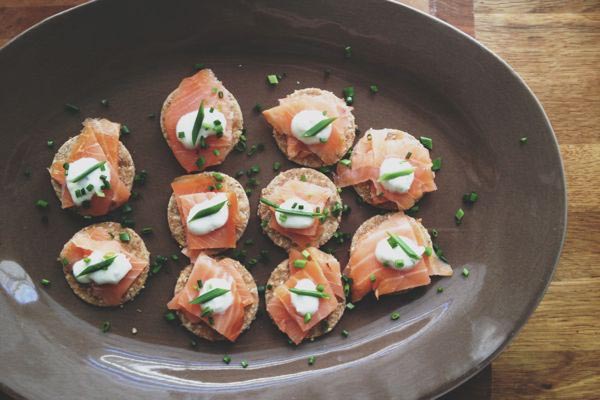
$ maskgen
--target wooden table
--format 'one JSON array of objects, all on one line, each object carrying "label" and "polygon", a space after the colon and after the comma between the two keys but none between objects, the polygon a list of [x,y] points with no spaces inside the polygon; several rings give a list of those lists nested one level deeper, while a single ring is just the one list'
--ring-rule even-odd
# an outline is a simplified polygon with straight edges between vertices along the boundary
[{"label": "wooden table", "polygon": [[[600,0],[403,0],[407,4],[443,19],[472,35],[511,64],[533,90],[543,104],[558,137],[566,171],[569,193],[568,232],[560,264],[547,294],[532,318],[506,351],[491,366],[447,396],[448,399],[585,399],[600,398],[600,309]],[[41,19],[80,3],[85,0],[0,0],[0,45]]]}]

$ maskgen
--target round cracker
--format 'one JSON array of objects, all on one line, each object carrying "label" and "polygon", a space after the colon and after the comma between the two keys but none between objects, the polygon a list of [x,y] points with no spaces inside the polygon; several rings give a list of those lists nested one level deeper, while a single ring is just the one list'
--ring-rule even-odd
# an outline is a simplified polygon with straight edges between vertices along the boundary
[{"label": "round cracker", "polygon": [[[131,193],[135,175],[135,167],[132,157],[130,153],[123,143],[119,140],[118,155],[118,174],[119,178]],[[78,136],[69,138],[58,150],[54,157],[52,164],[59,162],[61,165],[67,162],[73,146]],[[58,199],[60,200],[62,196],[62,185],[50,178],[52,186]],[[80,212],[81,208],[75,206],[71,208],[76,209],[79,214],[83,215],[85,214]],[[116,207],[111,206],[110,211],[114,210]]]},{"label": "round cracker", "polygon": [[[317,168],[325,165],[324,163],[317,155],[312,153],[308,155],[304,156],[297,155],[291,158],[287,152],[287,144],[288,136],[284,133],[273,130],[273,135],[277,145],[281,151],[285,154],[287,158],[296,163],[306,167]],[[349,116],[348,123],[343,132],[343,138],[344,148],[339,157],[334,164],[342,158],[352,146],[355,138],[356,127],[354,115],[350,111]],[[330,95],[343,102],[344,101],[340,99],[332,92],[316,88],[307,88],[303,89],[297,90],[287,96],[287,98],[291,98],[302,95],[318,96],[323,94]]]},{"label": "round cracker", "polygon": [[[236,226],[236,242],[240,239],[244,232],[248,224],[250,213],[250,207],[248,198],[242,185],[237,180],[222,172],[218,172],[223,178],[223,190],[235,193],[238,203],[238,212],[242,222]],[[181,247],[186,247],[186,229],[181,219],[174,193],[169,200],[167,211],[168,224],[173,237]],[[209,249],[204,251],[206,254],[213,255],[228,250],[226,247],[221,249]],[[213,172],[204,172],[203,174],[212,176]]]},{"label": "round cracker", "polygon": [[[387,201],[383,203],[377,204],[374,203],[374,198],[371,190],[372,184],[369,180],[355,185],[353,187],[362,200],[369,204],[382,209],[394,211],[399,209],[395,202]],[[400,130],[387,128],[386,140],[393,140],[397,138],[397,136],[402,136],[406,135],[413,136],[408,133]],[[368,136],[372,128],[371,128],[360,138],[357,144],[364,140],[368,140]],[[414,201],[416,205],[416,203],[419,199]],[[398,155],[402,157],[402,155]]]},{"label": "round cracker", "polygon": [[[232,105],[232,114],[233,112],[231,129],[232,135],[232,141],[230,146],[220,150],[224,160],[237,144],[238,143],[243,132],[243,115],[238,102],[231,92],[222,84],[223,99]],[[164,102],[161,110],[160,123],[162,134],[168,145],[168,137],[164,122],[165,114],[173,99],[174,95],[178,92],[179,88],[175,88],[167,97]],[[221,84],[223,83],[217,79]]]},{"label": "round cracker", "polygon": [[[326,208],[330,209],[336,201],[341,203],[342,201],[335,185],[327,176],[320,172],[309,168],[295,168],[283,172],[276,176],[261,192],[261,197],[269,197],[276,192],[278,187],[290,180],[301,180],[302,174],[307,178],[307,182],[315,184],[329,190],[332,195],[325,204]],[[259,202],[258,211],[258,215],[261,221],[265,221],[263,229],[274,243],[274,244],[287,250],[294,246],[292,240],[282,235],[268,226],[268,224],[273,215],[269,207]],[[341,212],[337,217],[330,214],[323,224],[323,233],[314,247],[320,247],[328,241],[338,229],[341,218]]]},{"label": "round cracker", "polygon": [[[250,272],[240,263],[234,260],[234,264],[237,270],[246,284],[255,301],[251,304],[245,307],[244,314],[244,321],[242,331],[247,330],[254,319],[255,319],[259,305],[258,289],[254,280]],[[176,311],[183,326],[195,335],[210,341],[228,340],[226,338],[202,321],[198,323],[192,323],[182,312]],[[193,265],[189,265],[180,272],[174,291],[174,295],[177,295],[185,286],[193,269]]]},{"label": "round cracker", "polygon": [[[311,329],[305,339],[313,339],[329,332],[334,328],[341,318],[345,310],[346,303],[345,299],[340,301],[340,302],[335,310],[324,320],[316,325]],[[286,259],[279,264],[273,271],[268,279],[265,294],[266,305],[272,299],[275,289],[279,286],[284,285],[290,276],[289,265],[289,259]],[[326,320],[326,324],[322,322]],[[272,318],[270,314],[268,315]]]},{"label": "round cracker", "polygon": [[[119,242],[126,251],[141,259],[146,260],[146,265],[143,270],[130,287],[123,298],[121,304],[131,300],[143,289],[149,273],[150,255],[142,238],[136,232],[129,228],[125,228],[118,223],[112,222],[103,222],[85,227],[79,232],[84,232],[95,227],[103,227],[115,236],[114,240]],[[91,285],[82,284],[77,281],[71,272],[67,268],[67,266],[63,266],[63,271],[68,284],[76,295],[84,301],[90,304],[101,307],[109,307],[113,306],[103,303],[103,299],[94,295]],[[118,238],[121,232],[129,233],[130,238],[130,242],[120,242]],[[59,261],[63,259],[62,252]]]}]

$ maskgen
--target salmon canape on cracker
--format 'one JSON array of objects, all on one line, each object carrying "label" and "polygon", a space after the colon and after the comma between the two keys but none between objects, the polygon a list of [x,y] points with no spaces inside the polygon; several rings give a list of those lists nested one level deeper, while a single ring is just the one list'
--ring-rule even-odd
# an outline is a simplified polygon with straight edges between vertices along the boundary
[{"label": "salmon canape on cracker", "polygon": [[408,216],[401,212],[377,215],[367,220],[357,229],[351,242],[349,262],[344,270],[344,275],[351,280],[351,298],[353,302],[359,301],[372,290],[378,299],[381,295],[397,293],[413,288],[430,284],[432,275],[447,276],[453,275],[452,268],[435,254],[429,234],[420,221]]},{"label": "salmon canape on cracker", "polygon": [[70,208],[75,208],[79,214],[90,216],[102,216],[126,203],[130,196],[135,174],[134,163],[129,152],[119,139],[121,125],[105,119],[85,119],[83,123],[83,128],[80,134],[71,138],[60,147],[49,169],[52,185],[63,209]]},{"label": "salmon canape on cracker", "polygon": [[181,273],[177,281],[173,298],[166,306],[177,313],[184,327],[199,337],[212,341],[227,339],[233,343],[243,331],[249,328],[256,315],[259,303],[257,286],[252,276],[241,263],[229,258],[215,259],[205,254],[199,254],[193,265],[186,267]]},{"label": "salmon canape on cracker", "polygon": [[264,111],[263,115],[267,121],[273,128],[273,134],[279,148],[290,160],[304,166],[315,168],[336,163],[345,155],[354,142],[356,126],[351,107],[331,92],[315,88],[309,88],[296,91],[284,98],[279,100],[279,105]]},{"label": "salmon canape on cracker", "polygon": [[248,198],[241,184],[233,178],[223,173],[215,172],[205,172],[200,174],[187,175],[176,178],[171,185],[173,192],[169,201],[167,214],[169,227],[174,238],[184,249],[184,254],[194,261],[198,253],[216,254],[222,251],[236,247],[236,243],[242,235],[247,227],[250,210]]},{"label": "salmon canape on cracker", "polygon": [[65,245],[60,254],[60,259],[67,282],[77,296],[88,303],[97,306],[117,306],[133,299],[143,287],[148,276],[150,255],[141,237],[132,230],[113,222],[106,222],[85,227],[74,235]]},{"label": "salmon canape on cracker", "polygon": [[307,168],[295,168],[281,173],[272,180],[261,192],[261,196],[258,212],[262,228],[276,245],[286,249],[294,247],[303,248],[310,246],[319,247],[328,241],[338,228],[341,217],[341,213],[330,212],[334,208],[341,209],[341,199],[336,187],[330,179],[320,172]]},{"label": "salmon canape on cracker", "polygon": [[331,255],[323,252],[312,246],[301,251],[294,249],[290,250],[288,258],[278,265],[272,273],[267,283],[267,288],[265,293],[267,312],[279,329],[289,337],[292,342],[298,345],[305,339],[313,339],[331,331],[341,318],[345,308],[345,299],[339,262]]},{"label": "salmon canape on cracker", "polygon": [[202,69],[193,76],[183,79],[179,86],[168,96],[163,105],[160,121],[163,135],[177,160],[187,172],[201,171],[208,167],[221,164],[229,153],[235,146],[242,135],[243,117],[238,103],[234,97],[224,86],[210,69]]},{"label": "salmon canape on cracker", "polygon": [[432,161],[428,150],[421,142],[411,135],[403,131],[391,129],[370,129],[365,134],[356,144],[349,159],[343,159],[338,163],[335,181],[340,188],[352,185],[365,202],[381,208],[395,210],[406,210],[411,208],[425,193],[435,191],[437,187],[434,181],[435,174],[432,170]]}]

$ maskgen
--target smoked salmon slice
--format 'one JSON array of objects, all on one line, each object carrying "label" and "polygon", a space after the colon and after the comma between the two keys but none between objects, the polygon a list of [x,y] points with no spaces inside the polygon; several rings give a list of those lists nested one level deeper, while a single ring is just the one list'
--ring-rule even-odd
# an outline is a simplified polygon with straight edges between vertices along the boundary
[{"label": "smoked salmon slice", "polygon": [[448,276],[453,274],[450,266],[439,259],[433,251],[429,256],[424,254],[420,260],[412,268],[404,270],[385,266],[375,257],[375,250],[379,241],[388,237],[388,232],[410,239],[420,246],[431,247],[431,241],[428,234],[420,222],[398,211],[392,215],[369,232],[361,236],[353,247],[348,264],[343,273],[352,280],[351,295],[353,302],[360,301],[368,292],[373,291],[376,297],[386,294],[394,293],[431,283],[430,276],[435,275]]},{"label": "smoked salmon slice", "polygon": [[[215,176],[210,174],[195,174],[193,175],[188,175],[177,178],[171,184],[177,204],[182,223],[186,229],[186,248],[191,251],[222,248],[235,248],[236,244],[236,227],[240,222],[237,197],[235,193],[231,192],[226,192],[222,189],[217,188],[219,182]],[[215,230],[204,235],[195,235],[188,230],[186,224],[190,211],[195,205],[212,198],[219,192],[225,192],[228,199],[229,217],[225,225]]]},{"label": "smoked salmon slice", "polygon": [[[169,309],[181,312],[193,323],[204,323],[232,342],[236,340],[243,330],[245,308],[252,305],[255,301],[242,277],[233,264],[233,259],[222,259],[218,261],[204,254],[200,254],[197,258],[184,288],[176,294],[167,305]],[[215,313],[209,316],[202,316],[203,310],[201,304],[191,304],[190,302],[199,296],[198,282],[204,282],[214,278],[219,278],[232,281],[231,290],[233,302],[225,312],[219,314]]]},{"label": "smoked salmon slice", "polygon": [[131,264],[132,268],[118,284],[109,284],[99,285],[94,283],[90,283],[94,295],[103,299],[104,304],[113,306],[122,304],[123,298],[133,283],[148,265],[147,261],[136,256],[123,247],[118,240],[114,238],[106,228],[99,226],[89,228],[79,231],[63,248],[60,255],[61,259],[66,270],[70,273],[74,263],[88,256],[94,251],[123,253]]},{"label": "smoked salmon slice", "polygon": [[[266,120],[276,132],[286,136],[286,153],[289,158],[301,157],[314,153],[326,165],[334,164],[343,156],[349,146],[345,142],[345,132],[349,125],[354,125],[354,119],[351,114],[352,108],[346,105],[344,101],[328,91],[319,91],[320,94],[308,93],[309,89],[299,91],[279,100],[279,105],[262,112]],[[324,143],[308,145],[300,141],[292,134],[291,123],[294,116],[304,110],[315,110],[322,111],[327,117],[337,117],[332,124],[332,132],[328,140]]]},{"label": "smoked salmon slice", "polygon": [[[309,182],[305,182],[297,180],[288,180],[271,195],[265,197],[270,201],[276,204],[280,204],[291,198],[299,198],[306,201],[323,211],[331,194],[323,187]],[[269,227],[292,240],[296,244],[301,247],[305,247],[315,245],[322,233],[323,229],[322,225],[316,217],[313,223],[309,228],[297,229],[285,228],[278,224],[275,218],[275,210],[271,208],[272,216],[269,222]]]},{"label": "smoked salmon slice", "polygon": [[[378,130],[370,129],[358,142],[352,152],[349,166],[338,163],[337,172],[334,181],[340,187],[369,183],[371,195],[369,201],[375,205],[390,202],[395,203],[399,210],[405,210],[410,208],[427,192],[435,191],[437,187],[434,181],[435,173],[431,170],[432,162],[428,150],[413,136],[399,130],[382,129]],[[397,193],[386,190],[378,180],[381,165],[385,159],[390,157],[405,159],[414,170],[414,179],[407,193]]]},{"label": "smoked salmon slice", "polygon": [[[295,344],[299,344],[308,334],[311,329],[324,320],[345,300],[341,284],[341,277],[339,263],[332,257],[315,248],[305,249],[310,254],[307,260],[299,250],[291,250],[288,265],[290,275],[287,281],[274,289],[272,296],[267,304],[267,311],[280,330],[285,333]],[[301,279],[309,279],[316,285],[322,285],[323,293],[327,294],[329,298],[320,298],[317,312],[313,314],[310,320],[306,321],[304,317],[297,312],[292,302],[290,288],[294,288]],[[295,266],[295,260],[305,260],[306,262],[302,269]]]},{"label": "smoked salmon slice", "polygon": [[[120,124],[103,119],[86,119],[83,123],[83,128],[80,134],[75,137],[67,162],[71,163],[81,158],[88,157],[101,161],[107,161],[111,167],[110,182],[110,188],[103,190],[105,197],[93,196],[88,207],[81,208],[82,215],[98,216],[105,215],[111,210],[119,207],[127,202],[130,196],[130,190],[119,176],[119,144]],[[61,185],[61,204],[63,209],[73,207],[74,203],[66,186],[66,171],[63,162],[54,162],[49,169],[50,174],[52,179]]]},{"label": "smoked salmon slice", "polygon": [[[221,164],[237,141],[236,135],[241,134],[241,113],[237,103],[210,69],[202,69],[192,76],[182,80],[178,87],[169,97],[162,111],[161,122],[165,138],[175,157],[182,167],[188,172],[201,171],[208,167]],[[222,137],[213,136],[206,137],[206,148],[199,147],[192,149],[188,149],[178,140],[176,129],[179,119],[190,112],[198,110],[202,101],[205,108],[211,107],[221,112],[225,116],[226,122]]]}]

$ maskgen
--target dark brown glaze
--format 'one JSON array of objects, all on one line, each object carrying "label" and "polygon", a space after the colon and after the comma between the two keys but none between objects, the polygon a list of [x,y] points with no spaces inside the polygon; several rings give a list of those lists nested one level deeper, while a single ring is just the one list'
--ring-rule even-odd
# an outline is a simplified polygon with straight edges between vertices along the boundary
[{"label": "dark brown glaze", "polygon": [[[429,397],[442,394],[482,369],[514,336],[538,303],[552,275],[562,243],[566,221],[564,178],[556,142],[545,114],[532,93],[508,66],[467,36],[434,19],[392,2],[282,1],[178,2],[103,0],[74,9],[32,29],[0,50],[0,122],[3,144],[0,148],[0,165],[3,193],[0,209],[0,337],[0,379],[3,391],[27,398],[69,398],[81,392],[88,398],[162,398],[167,390],[173,398],[205,393],[214,397],[241,398],[259,394],[263,398],[299,397],[338,398]],[[319,87],[341,94],[343,86],[356,87],[355,114],[360,129],[391,127],[434,138],[433,158],[443,156],[443,167],[436,180],[440,190],[423,198],[418,216],[440,232],[438,242],[457,272],[454,276],[399,296],[364,300],[345,316],[331,334],[293,349],[263,313],[236,344],[200,342],[194,349],[184,329],[162,318],[184,258],[167,263],[133,302],[120,309],[98,309],[81,302],[70,291],[55,260],[65,241],[89,222],[59,208],[45,170],[54,155],[45,142],[53,138],[57,146],[78,132],[84,117],[104,117],[127,124],[132,133],[122,139],[132,153],[138,171],[146,168],[149,174],[139,199],[131,202],[137,230],[152,225],[154,233],[144,239],[153,256],[177,253],[164,216],[173,178],[183,173],[161,136],[157,117],[163,100],[184,76],[192,75],[195,62],[210,66],[241,103],[250,144],[265,143],[265,151],[252,157],[232,153],[219,170],[231,175],[254,164],[261,166],[260,185],[250,197],[253,214],[243,240],[253,237],[255,244],[247,249],[250,258],[266,247],[271,259],[251,268],[258,284],[262,284],[285,254],[261,234],[255,213],[259,190],[273,178],[272,162],[281,161],[284,169],[295,167],[277,150],[266,122],[251,110],[257,102],[269,107],[296,88]],[[358,204],[353,190],[344,190],[343,199],[353,208],[340,227],[350,233],[377,210]],[[480,201],[472,207],[462,205],[461,194],[473,190],[480,194]],[[279,86],[269,87],[264,78],[271,73],[287,73]],[[460,206],[467,211],[462,226],[456,227],[453,215]],[[50,200],[49,211],[37,210],[33,203],[40,198]],[[82,111],[75,115],[62,110],[65,102],[77,104]],[[347,261],[347,242],[335,252],[343,266]],[[105,319],[112,322],[111,332],[103,335],[98,327]],[[345,60],[342,47],[351,44],[354,57]],[[224,353],[232,355],[232,364],[225,369],[221,359]],[[37,284],[42,277],[53,281],[47,289]],[[379,84],[379,94],[369,94],[368,85]],[[389,314],[398,309],[402,318],[391,322]],[[472,271],[467,279],[459,273],[465,265]],[[315,366],[306,365],[310,354],[318,357]],[[251,364],[246,370],[238,366],[243,358]],[[521,136],[529,136],[528,145],[518,144]],[[346,340],[339,334],[343,328],[351,332]],[[99,103],[104,97],[111,102],[107,109]]]}]

